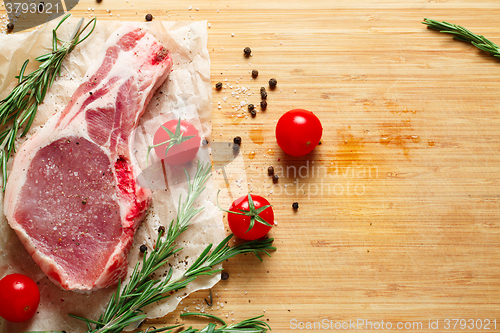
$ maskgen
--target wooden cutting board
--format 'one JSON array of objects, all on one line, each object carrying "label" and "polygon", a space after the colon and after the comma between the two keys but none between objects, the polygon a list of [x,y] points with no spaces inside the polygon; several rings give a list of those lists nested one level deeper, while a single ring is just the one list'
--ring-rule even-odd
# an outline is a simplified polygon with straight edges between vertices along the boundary
[{"label": "wooden cutting board", "polygon": [[[206,311],[220,316],[230,323],[261,314],[276,332],[293,331],[302,327],[337,329],[384,330],[404,328],[408,331],[458,331],[479,332],[500,330],[500,107],[500,62],[470,45],[452,40],[450,36],[426,29],[420,22],[427,17],[459,24],[500,43],[500,2],[492,0],[476,1],[457,0],[383,1],[371,0],[345,1],[159,1],[105,0],[100,3],[84,0],[71,12],[77,16],[97,15],[99,19],[143,21],[145,14],[150,13],[158,20],[207,20],[210,27],[208,45],[210,53],[212,82],[228,82],[233,88],[213,92],[213,141],[227,141],[238,135],[243,138],[242,153],[248,188],[267,197],[274,206],[278,226],[272,231],[277,251],[262,263],[249,255],[232,259],[224,265],[230,277],[213,288],[214,306]],[[274,139],[275,125],[281,114],[292,108],[305,108],[315,112],[323,123],[322,145],[306,157],[292,158],[281,152]],[[254,104],[260,103],[259,88],[271,78],[277,78],[278,88],[268,92],[268,108],[252,119],[244,109],[233,107],[245,99]],[[209,292],[203,291],[190,296],[176,312],[151,323],[157,325],[179,321],[179,313],[203,304]],[[278,184],[273,184],[266,173],[270,165],[281,172]],[[233,96],[238,87],[248,87],[254,94]],[[244,58],[242,49],[248,45],[252,50],[252,57]],[[259,70],[259,76],[251,81],[251,69]],[[188,323],[206,324],[203,320],[188,319]],[[299,202],[300,209],[295,213],[290,205]]]}]

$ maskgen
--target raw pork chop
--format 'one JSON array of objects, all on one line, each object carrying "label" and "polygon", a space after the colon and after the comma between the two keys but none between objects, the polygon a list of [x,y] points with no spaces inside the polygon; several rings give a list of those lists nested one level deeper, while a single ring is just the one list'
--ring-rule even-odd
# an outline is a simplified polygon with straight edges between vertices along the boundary
[{"label": "raw pork chop", "polygon": [[127,254],[132,244],[135,231],[143,218],[150,202],[150,192],[137,186],[135,179],[138,173],[132,165],[132,135],[140,117],[156,89],[163,83],[170,71],[172,63],[169,52],[149,33],[132,25],[126,25],[117,30],[107,41],[105,48],[84,78],[84,82],[76,91],[64,111],[52,117],[43,128],[22,145],[15,158],[5,193],[5,214],[9,222],[34,260],[53,282],[66,289],[93,290],[109,286],[123,278],[127,270]]}]

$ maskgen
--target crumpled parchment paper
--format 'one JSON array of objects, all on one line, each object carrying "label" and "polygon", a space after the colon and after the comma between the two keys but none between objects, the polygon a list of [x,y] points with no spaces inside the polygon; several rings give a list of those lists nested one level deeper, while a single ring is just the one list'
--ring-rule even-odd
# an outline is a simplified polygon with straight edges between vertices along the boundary
[{"label": "crumpled parchment paper", "polygon": [[[143,259],[138,247],[144,243],[151,249],[157,237],[157,230],[160,225],[167,226],[176,216],[179,194],[184,198],[187,191],[183,167],[171,168],[158,159],[153,152],[146,166],[147,145],[152,145],[152,138],[159,126],[168,120],[182,118],[191,122],[198,128],[201,137],[208,140],[211,132],[211,102],[210,61],[207,46],[207,22],[156,22],[136,24],[146,28],[170,51],[173,59],[173,70],[166,81],[154,95],[135,133],[134,144],[137,162],[143,173],[139,178],[142,185],[153,189],[153,202],[149,212],[136,234],[134,244],[129,255],[129,276],[136,262]],[[86,332],[86,324],[68,316],[69,313],[97,320],[115,289],[110,288],[86,294],[63,290],[52,284],[30,257],[7,222],[3,214],[3,196],[0,202],[0,272],[0,278],[8,274],[23,273],[33,278],[40,285],[41,301],[37,314],[29,321],[19,324],[4,322],[0,317],[0,332],[9,333],[40,330],[76,332]],[[62,110],[81,81],[88,67],[102,48],[108,36],[122,24],[116,21],[98,21],[95,31],[66,58],[61,75],[55,82],[38,111],[37,117],[30,131],[30,136],[52,116]],[[169,261],[175,270],[173,278],[181,275],[209,243],[218,244],[224,237],[222,215],[215,204],[216,189],[210,178],[206,189],[196,203],[205,209],[194,219],[190,228],[177,240],[183,250]],[[26,59],[31,59],[26,74],[39,66],[33,58],[51,51],[52,30],[59,21],[55,19],[37,31],[12,35],[0,35],[0,98],[4,98],[16,84],[15,76]],[[220,278],[220,274],[212,277],[200,277],[187,288],[179,291],[164,301],[151,305],[145,309],[149,318],[161,317],[174,310],[182,298],[196,290],[212,287]],[[79,19],[71,17],[58,29],[58,37],[64,40],[69,38]],[[197,160],[210,164],[209,146],[202,146],[195,161],[187,166],[188,173],[193,177]]]}]

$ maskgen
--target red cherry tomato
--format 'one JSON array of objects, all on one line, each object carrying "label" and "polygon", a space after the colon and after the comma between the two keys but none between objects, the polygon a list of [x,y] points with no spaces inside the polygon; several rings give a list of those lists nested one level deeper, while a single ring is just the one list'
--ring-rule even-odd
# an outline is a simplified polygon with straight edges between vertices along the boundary
[{"label": "red cherry tomato", "polygon": [[[228,223],[231,230],[234,235],[245,240],[253,240],[261,238],[266,235],[274,224],[274,212],[268,201],[263,197],[256,195],[251,195],[251,201],[249,201],[249,195],[236,199],[229,208],[228,217]],[[252,216],[254,221],[253,226],[249,231],[250,228]],[[270,225],[263,224],[262,220],[268,224]],[[262,209],[260,209],[268,205],[269,207]]]},{"label": "red cherry tomato", "polygon": [[25,321],[31,318],[36,313],[40,300],[40,293],[37,284],[28,276],[21,274],[12,274],[6,276],[0,280],[0,316],[8,321],[17,323]]},{"label": "red cherry tomato", "polygon": [[[168,165],[180,165],[188,162],[194,159],[199,149],[200,143],[200,139],[198,131],[192,124],[184,120],[172,120],[163,124],[156,132],[152,143],[159,146],[154,147],[156,155],[161,159],[165,159]],[[168,143],[160,145],[163,142],[170,141],[170,148]]]},{"label": "red cherry tomato", "polygon": [[294,156],[302,156],[311,152],[318,144],[321,138],[323,129],[320,121],[316,115],[309,111],[301,109],[294,109],[283,114],[279,120],[276,127],[276,135],[277,143],[285,153]]}]

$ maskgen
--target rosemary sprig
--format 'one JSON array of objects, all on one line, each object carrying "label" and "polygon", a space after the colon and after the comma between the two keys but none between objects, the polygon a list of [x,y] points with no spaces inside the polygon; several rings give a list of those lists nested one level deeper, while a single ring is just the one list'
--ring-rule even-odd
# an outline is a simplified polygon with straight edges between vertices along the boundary
[{"label": "rosemary sprig", "polygon": [[459,25],[454,24],[443,21],[439,21],[431,19],[424,18],[423,24],[427,25],[429,28],[440,31],[440,32],[452,34],[454,39],[465,42],[469,42],[477,48],[481,50],[485,51],[496,57],[500,57],[500,47],[494,43],[483,36],[482,35],[478,35],[463,27]]},{"label": "rosemary sprig", "polygon": [[224,320],[212,314],[200,313],[188,312],[190,313],[184,313],[180,315],[181,317],[197,315],[195,316],[202,316],[208,318],[215,319],[222,323],[222,326],[218,328],[215,324],[211,323],[202,329],[201,330],[193,329],[191,326],[187,329],[178,333],[195,333],[199,332],[230,333],[244,332],[247,333],[264,333],[272,329],[266,322],[257,319],[263,318],[263,315],[258,316],[247,319],[242,321],[238,323],[227,325]]},{"label": "rosemary sprig", "polygon": [[208,245],[195,262],[178,278],[172,280],[173,268],[170,268],[164,280],[153,278],[152,274],[167,263],[168,258],[181,250],[175,243],[176,238],[187,229],[193,217],[204,208],[193,208],[194,202],[204,189],[211,169],[210,164],[204,165],[199,163],[192,183],[186,171],[188,190],[187,198],[183,203],[179,197],[178,217],[172,221],[163,238],[163,232],[161,228],[154,248],[149,255],[145,253],[141,266],[137,263],[128,283],[123,288],[119,282],[116,292],[111,298],[105,311],[97,320],[93,320],[74,315],[69,316],[87,322],[88,332],[97,333],[110,332],[119,333],[131,323],[144,320],[147,316],[142,313],[142,308],[153,303],[170,297],[172,293],[185,287],[199,276],[210,275],[220,272],[220,269],[213,269],[214,266],[236,255],[244,253],[254,253],[260,261],[259,253],[264,253],[270,256],[268,251],[276,249],[272,245],[273,239],[260,240],[244,243],[231,247],[227,244],[233,235],[227,237],[212,251],[212,244]]},{"label": "rosemary sprig", "polygon": [[[215,333],[265,333],[272,328],[265,322],[259,319],[263,317],[263,315],[258,316],[246,319],[238,323],[228,325],[219,317],[202,313],[183,313],[180,317],[195,315],[203,316],[209,318],[215,319],[221,322],[224,326],[218,327],[212,323],[201,329],[195,329],[190,327],[177,333],[206,333],[210,332]],[[157,328],[150,329],[150,327],[141,333],[152,333],[161,332],[172,333],[174,328],[182,326],[182,324],[170,326],[156,329]],[[49,331],[39,331],[35,332],[24,332],[27,333],[62,333],[64,332]]]},{"label": "rosemary sprig", "polygon": [[[64,58],[78,45],[88,38],[95,28],[96,22],[96,17],[91,20],[81,29],[83,22],[83,17],[79,22],[69,41],[63,41],[57,37],[57,31],[60,26],[71,14],[67,14],[61,20],[53,31],[52,46],[52,52],[40,56],[35,59],[40,62],[39,68],[33,72],[25,76],[25,70],[30,60],[26,60],[21,68],[20,73],[16,78],[18,79],[18,84],[10,93],[6,98],[0,101],[0,126],[8,126],[0,131],[0,169],[3,175],[2,186],[4,191],[7,180],[7,163],[12,153],[15,153],[15,141],[21,131],[20,137],[26,136],[35,118],[38,106],[42,103],[48,90],[52,85],[56,77],[60,75],[61,67]],[[81,36],[92,23],[92,29],[83,37]]]}]

